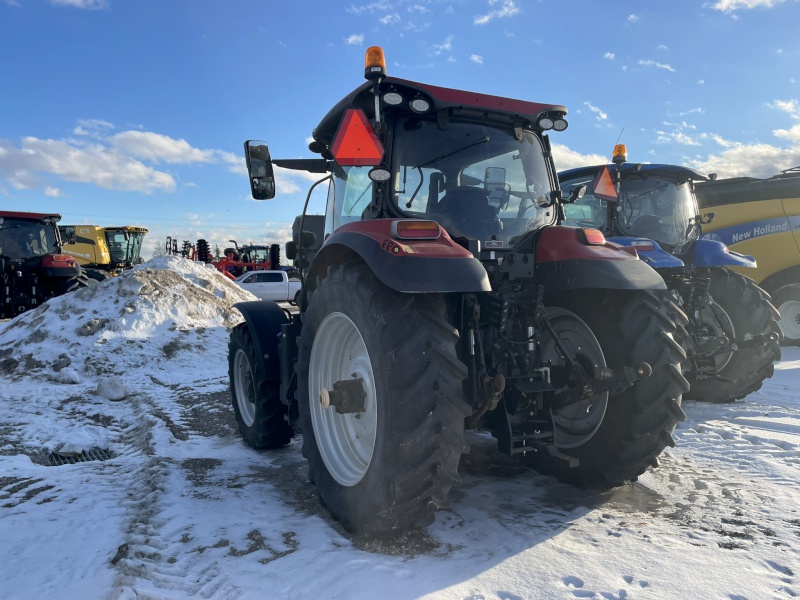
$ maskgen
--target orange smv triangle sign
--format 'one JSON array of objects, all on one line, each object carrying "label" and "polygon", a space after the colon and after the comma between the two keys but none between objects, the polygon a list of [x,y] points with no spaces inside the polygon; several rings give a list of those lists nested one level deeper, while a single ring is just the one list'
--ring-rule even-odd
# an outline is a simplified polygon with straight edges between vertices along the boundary
[{"label": "orange smv triangle sign", "polygon": [[337,163],[341,166],[379,166],[385,150],[362,109],[347,109],[331,146],[331,151]]},{"label": "orange smv triangle sign", "polygon": [[599,199],[614,202],[618,201],[618,197],[615,185],[613,181],[609,170],[607,166],[604,166],[597,174],[592,184],[592,191],[594,196]]}]

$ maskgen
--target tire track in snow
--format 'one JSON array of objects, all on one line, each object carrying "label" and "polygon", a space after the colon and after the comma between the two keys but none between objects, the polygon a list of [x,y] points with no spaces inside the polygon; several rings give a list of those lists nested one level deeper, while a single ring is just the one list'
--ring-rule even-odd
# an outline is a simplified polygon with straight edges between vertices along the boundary
[{"label": "tire track in snow", "polygon": [[118,572],[111,597],[115,599],[153,599],[184,597],[218,598],[222,600],[240,597],[241,591],[230,583],[228,578],[213,560],[204,559],[201,553],[186,552],[187,533],[184,527],[161,515],[171,478],[180,477],[179,468],[175,461],[156,455],[152,433],[159,421],[150,415],[157,407],[149,397],[142,395],[143,403],[134,404],[131,417],[134,424],[123,433],[121,441],[127,448],[126,456],[129,467],[124,479],[130,481],[123,504],[127,509],[127,524],[125,542],[120,548],[120,555],[116,565]]}]

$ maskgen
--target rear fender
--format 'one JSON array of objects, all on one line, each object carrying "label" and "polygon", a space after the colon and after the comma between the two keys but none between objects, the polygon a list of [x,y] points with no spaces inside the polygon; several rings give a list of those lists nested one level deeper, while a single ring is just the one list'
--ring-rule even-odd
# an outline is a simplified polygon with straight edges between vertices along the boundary
[{"label": "rear fender", "polygon": [[581,235],[583,230],[576,228],[554,226],[543,229],[536,243],[536,278],[545,288],[548,298],[570,290],[581,289],[666,290],[666,285],[660,275],[628,249],[624,249],[616,244],[608,242],[604,244],[588,244]]},{"label": "rear fender", "polygon": [[433,240],[413,239],[400,239],[394,234],[392,224],[401,219],[378,219],[348,223],[329,236],[315,257],[306,277],[305,291],[315,290],[317,276],[324,275],[328,267],[340,264],[349,259],[357,258],[367,265],[380,281],[389,288],[402,293],[471,292],[491,291],[491,287],[484,267],[471,253],[453,241],[442,227],[438,238]]},{"label": "rear fender", "polygon": [[256,356],[262,357],[267,379],[280,379],[280,359],[278,349],[281,326],[291,321],[283,309],[274,302],[268,301],[251,301],[235,304],[234,307],[242,313],[256,347]]},{"label": "rear fender", "polygon": [[655,269],[666,268],[680,268],[684,266],[683,260],[663,250],[658,243],[653,240],[644,238],[622,237],[609,237],[608,241],[627,247],[635,248],[640,258],[640,259]]},{"label": "rear fender", "polygon": [[693,264],[698,267],[746,267],[753,268],[757,267],[757,263],[754,257],[738,253],[730,250],[727,245],[719,241],[707,239],[699,239],[694,246],[692,257]]}]

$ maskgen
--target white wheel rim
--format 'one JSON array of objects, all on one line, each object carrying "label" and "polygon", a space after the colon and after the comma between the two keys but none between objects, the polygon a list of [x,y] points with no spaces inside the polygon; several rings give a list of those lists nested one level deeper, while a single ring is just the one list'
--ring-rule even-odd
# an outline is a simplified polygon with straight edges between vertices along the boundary
[{"label": "white wheel rim", "polygon": [[237,404],[242,421],[248,427],[252,426],[255,420],[255,386],[251,369],[250,364],[245,353],[242,349],[238,349],[234,358],[234,382]]},{"label": "white wheel rim", "polygon": [[[335,312],[326,316],[318,328],[312,347],[309,368],[309,404],[311,420],[318,449],[329,473],[338,483],[346,487],[352,487],[361,481],[369,468],[374,451],[377,431],[377,410],[375,381],[371,361],[363,338],[354,323],[344,314]],[[335,382],[360,377],[366,396],[364,413],[339,414],[335,407],[323,408],[320,403],[320,393],[323,388],[331,391]]]},{"label": "white wheel rim", "polygon": [[800,300],[787,300],[777,307],[781,316],[779,324],[785,338],[792,340],[796,340],[800,339]]}]

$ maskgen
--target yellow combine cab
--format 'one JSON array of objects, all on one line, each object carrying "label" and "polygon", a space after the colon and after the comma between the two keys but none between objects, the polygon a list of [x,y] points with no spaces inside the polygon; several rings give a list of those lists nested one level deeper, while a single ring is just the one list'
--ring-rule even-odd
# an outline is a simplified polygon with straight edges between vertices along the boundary
[{"label": "yellow combine cab", "polygon": [[134,226],[104,227],[93,225],[61,225],[59,228],[64,239],[71,239],[74,232],[75,243],[64,244],[64,252],[72,255],[91,279],[100,281],[117,274],[142,262],[141,251],[143,238],[148,230],[142,227]]},{"label": "yellow combine cab", "polygon": [[755,257],[758,266],[754,269],[741,270],[742,274],[753,279],[772,296],[773,303],[781,313],[780,324],[787,344],[800,345],[800,169],[791,169],[768,179],[736,178],[697,183],[696,192],[701,212],[714,212],[715,216],[710,224],[703,226],[704,237],[723,242],[737,252]]}]

